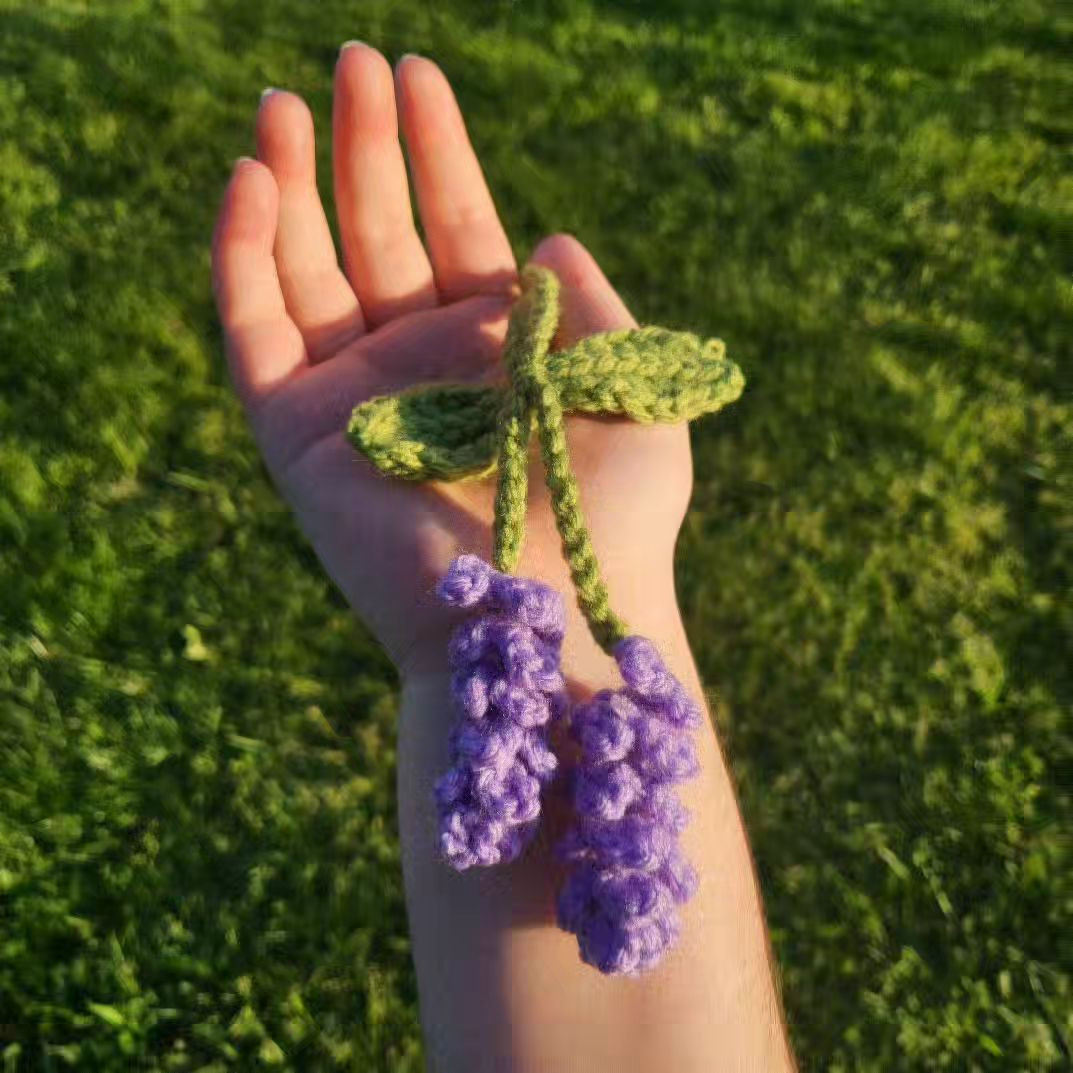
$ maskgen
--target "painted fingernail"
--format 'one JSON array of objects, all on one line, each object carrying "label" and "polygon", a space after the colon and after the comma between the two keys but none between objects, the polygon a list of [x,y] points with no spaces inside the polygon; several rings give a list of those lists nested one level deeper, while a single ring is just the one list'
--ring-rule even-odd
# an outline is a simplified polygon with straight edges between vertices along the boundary
[{"label": "painted fingernail", "polygon": [[270,86],[264,89],[261,94],[260,98],[262,101],[269,96],[274,93],[278,92],[278,88]]}]

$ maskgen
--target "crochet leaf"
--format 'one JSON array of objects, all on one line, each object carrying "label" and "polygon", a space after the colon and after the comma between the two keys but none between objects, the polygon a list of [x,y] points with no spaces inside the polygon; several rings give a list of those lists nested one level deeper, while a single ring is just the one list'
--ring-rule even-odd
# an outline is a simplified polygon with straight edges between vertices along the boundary
[{"label": "crochet leaf", "polygon": [[[651,327],[596,334],[547,357],[547,375],[559,391],[562,408],[567,412],[620,415],[642,423],[687,421],[722,408],[740,397],[745,380],[738,366],[726,357],[722,340],[703,340],[691,333]],[[450,384],[421,385],[400,393],[371,399],[354,408],[348,427],[349,441],[386,475],[411,480],[455,480],[489,475],[496,467],[496,425],[507,396],[502,386]]]},{"label": "crochet leaf", "polygon": [[457,384],[418,386],[398,394],[373,398],[355,408],[346,431],[350,442],[382,472],[390,476],[411,480],[452,480],[487,475],[494,470],[496,449],[495,436],[496,418],[503,401],[502,388]]},{"label": "crochet leaf", "polygon": [[587,337],[565,350],[547,355],[548,376],[558,386],[564,411],[596,414],[619,414],[643,423],[687,421],[718,410],[740,397],[745,380],[738,366],[726,357],[724,343],[717,339],[703,340],[694,334],[655,327],[606,332]]}]

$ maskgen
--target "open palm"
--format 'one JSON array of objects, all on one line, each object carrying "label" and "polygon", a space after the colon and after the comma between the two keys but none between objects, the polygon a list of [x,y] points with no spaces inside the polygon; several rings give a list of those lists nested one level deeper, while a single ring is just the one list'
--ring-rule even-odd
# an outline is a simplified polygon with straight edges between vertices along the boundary
[{"label": "open palm", "polygon": [[[258,160],[238,161],[224,197],[214,240],[213,275],[232,374],[271,474],[337,585],[394,659],[401,677],[397,749],[398,826],[421,1015],[430,1069],[792,1069],[778,1010],[755,881],[730,781],[710,725],[696,735],[702,774],[681,791],[695,818],[683,835],[683,849],[707,877],[686,913],[682,940],[655,971],[638,981],[604,977],[580,962],[573,937],[553,926],[559,871],[552,849],[569,811],[564,779],[548,794],[539,835],[523,857],[503,867],[457,873],[439,860],[432,784],[448,763],[449,689],[445,638],[452,621],[431,596],[436,582],[459,551],[490,555],[493,481],[414,484],[381,475],[344,437],[349,414],[358,402],[424,381],[494,379],[503,376],[499,355],[517,282],[516,264],[445,77],[430,61],[408,56],[393,70],[376,50],[357,44],[343,48],[335,72],[333,170],[343,255],[341,268],[316,186],[312,118],[297,95],[274,91],[263,98],[257,117]],[[669,665],[694,693],[701,689],[673,591],[673,551],[693,481],[686,426],[576,417],[568,418],[567,440],[588,526],[615,611],[637,632],[658,639]],[[531,257],[561,278],[559,349],[595,332],[634,326],[631,316],[590,255],[572,238],[556,235],[542,242]],[[518,572],[570,592],[570,582],[540,472],[531,473],[525,544]],[[570,600],[562,663],[572,690],[586,693],[612,683],[614,671]],[[407,147],[424,240],[415,228],[399,131]]]},{"label": "open palm", "polygon": [[[341,268],[316,185],[313,122],[306,104],[291,92],[267,92],[257,114],[258,160],[239,160],[224,198],[214,239],[214,283],[232,374],[270,471],[333,579],[405,673],[440,661],[446,618],[434,609],[430,591],[452,557],[462,550],[488,556],[493,488],[489,481],[417,486],[382,477],[357,453],[343,435],[349,413],[359,401],[422,381],[497,377],[497,361],[516,284],[516,264],[449,85],[435,63],[406,56],[393,71],[377,50],[354,43],[343,48],[336,68],[333,116],[333,173],[344,261]],[[642,612],[654,577],[666,582],[691,483],[688,438],[683,426],[638,427],[626,421],[570,419],[569,440],[593,540],[608,573],[612,599],[629,619],[632,607]],[[542,242],[532,257],[561,276],[563,305],[557,347],[594,332],[632,326],[634,321],[589,254],[572,238],[556,236]],[[539,475],[534,474],[522,573],[544,577],[568,591],[567,573]],[[415,229],[400,133],[405,140],[425,241]]]}]

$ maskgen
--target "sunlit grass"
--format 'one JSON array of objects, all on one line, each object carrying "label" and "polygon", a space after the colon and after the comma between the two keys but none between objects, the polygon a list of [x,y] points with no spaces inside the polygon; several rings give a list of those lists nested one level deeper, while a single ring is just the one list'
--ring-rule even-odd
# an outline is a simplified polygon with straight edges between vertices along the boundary
[{"label": "sunlit grass", "polygon": [[394,827],[394,683],[387,661],[339,601],[269,486],[226,380],[208,284],[208,234],[232,157],[252,151],[251,117],[264,84],[304,92],[326,132],[333,56],[348,37],[437,57],[454,82],[520,256],[546,231],[573,230],[591,247],[642,319],[722,336],[750,382],[740,403],[696,429],[697,491],[679,555],[680,594],[743,796],[802,1067],[835,1071],[1068,1069],[1073,1030],[1070,810],[1073,526],[1073,407],[1070,400],[1073,24],[1059,4],[976,2],[473,1],[40,3],[0,1],[0,1052],[8,1070],[418,1069],[422,1058]]}]

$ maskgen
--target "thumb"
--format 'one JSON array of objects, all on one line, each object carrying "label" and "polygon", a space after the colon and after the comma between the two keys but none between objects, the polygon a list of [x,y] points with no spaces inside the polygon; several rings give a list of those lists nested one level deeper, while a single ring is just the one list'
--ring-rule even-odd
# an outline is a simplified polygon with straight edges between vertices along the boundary
[{"label": "thumb", "polygon": [[577,239],[564,233],[545,238],[534,251],[529,263],[539,264],[555,272],[561,283],[559,326],[556,335],[556,349],[564,348],[594,333],[636,327],[637,323],[590,253]]}]

